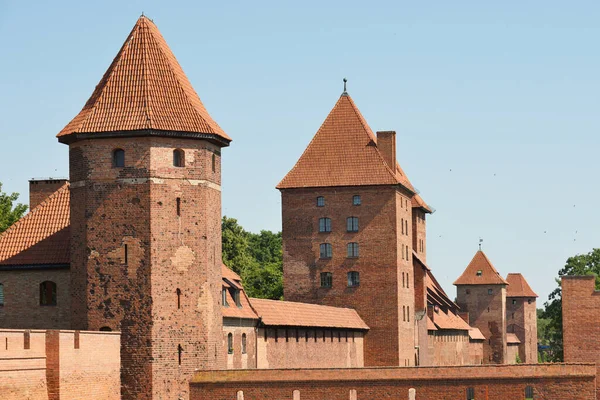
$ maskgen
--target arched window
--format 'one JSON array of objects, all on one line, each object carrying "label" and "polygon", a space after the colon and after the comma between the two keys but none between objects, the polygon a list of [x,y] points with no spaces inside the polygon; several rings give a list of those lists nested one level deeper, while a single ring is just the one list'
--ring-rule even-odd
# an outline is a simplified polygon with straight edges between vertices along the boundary
[{"label": "arched window", "polygon": [[173,166],[178,167],[184,167],[185,165],[185,154],[183,150],[179,149],[175,149],[174,151],[173,149]]},{"label": "arched window", "polygon": [[112,163],[113,161],[113,167],[118,168],[124,167],[125,165],[125,153],[123,149],[115,149],[113,152],[113,158]]},{"label": "arched window", "polygon": [[355,271],[351,271],[350,273],[349,271],[347,275],[348,279],[348,286],[351,287],[359,286],[360,282],[359,276],[359,272]]},{"label": "arched window", "polygon": [[247,347],[246,349],[247,343],[247,337],[245,333],[243,334],[242,335],[241,343],[242,345],[242,354],[246,354],[247,352]]},{"label": "arched window", "polygon": [[106,326],[102,327],[98,330],[101,331],[106,332],[110,332],[113,330],[109,327]]},{"label": "arched window", "polygon": [[233,337],[232,333],[229,333],[228,336],[228,354],[233,354],[234,351],[233,346]]},{"label": "arched window", "polygon": [[320,244],[320,258],[323,259],[327,259],[332,257],[332,245],[328,243],[324,243]]},{"label": "arched window", "polygon": [[319,232],[331,232],[331,220],[332,219],[324,217],[326,218],[320,218],[319,221]]},{"label": "arched window", "polygon": [[40,284],[40,305],[47,306],[52,306],[57,304],[57,288],[55,283],[51,281],[45,281]]},{"label": "arched window", "polygon": [[0,306],[4,306],[4,288],[3,284],[0,283]]}]

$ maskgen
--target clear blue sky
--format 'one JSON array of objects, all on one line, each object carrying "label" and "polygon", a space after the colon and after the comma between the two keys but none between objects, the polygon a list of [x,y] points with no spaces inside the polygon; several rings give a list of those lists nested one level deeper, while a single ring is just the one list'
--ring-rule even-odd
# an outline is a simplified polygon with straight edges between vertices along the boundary
[{"label": "clear blue sky", "polygon": [[600,57],[598,50],[600,3],[592,1],[419,2],[397,1],[208,2],[110,1],[30,2],[0,0],[0,179],[6,191],[19,191],[26,202],[29,177],[68,175],[67,147],[58,143],[54,135],[81,109],[142,11],[156,22],[207,108],[234,141],[223,153],[223,212],[252,231],[281,229],[280,193],[273,187],[292,167],[340,95],[343,76],[349,79],[348,90],[373,130],[396,130],[400,163],[425,200],[438,210],[428,219],[428,262],[451,298],[456,294],[452,283],[472,258],[481,235],[484,249],[501,274],[522,272],[543,301],[555,286],[554,278],[568,256],[589,251],[599,244],[598,184]]}]

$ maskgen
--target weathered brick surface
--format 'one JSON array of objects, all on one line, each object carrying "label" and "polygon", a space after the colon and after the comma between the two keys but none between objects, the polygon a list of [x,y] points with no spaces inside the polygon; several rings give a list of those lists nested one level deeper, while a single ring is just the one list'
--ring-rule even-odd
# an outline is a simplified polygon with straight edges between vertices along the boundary
[{"label": "weathered brick surface", "polygon": [[264,369],[285,368],[353,368],[364,366],[363,349],[363,333],[358,331],[311,329],[277,329],[271,328],[265,329],[261,327],[258,331],[257,343],[258,355],[258,368]]},{"label": "weathered brick surface", "polygon": [[588,400],[595,399],[595,366],[591,364],[544,364],[510,366],[498,365],[467,367],[375,368],[352,369],[220,371],[205,371],[197,373],[191,383],[190,400],[226,400],[235,399],[239,391],[243,392],[244,400],[277,400],[292,399],[294,390],[299,390],[299,399],[349,400],[352,390],[356,391],[356,399],[406,399],[410,388],[416,388],[416,400],[447,400],[466,399],[466,388],[474,388],[476,400],[493,400],[524,399],[526,385],[534,388],[534,399]]},{"label": "weathered brick surface", "polygon": [[[70,329],[70,309],[71,305],[70,288],[70,275],[68,269],[41,269],[39,270],[12,270],[0,271],[0,282],[4,288],[4,306],[0,306],[0,328],[41,329]],[[57,284],[57,305],[40,305],[40,282],[51,281]]]},{"label": "weathered brick surface", "polygon": [[[483,360],[484,364],[494,363],[499,364],[503,363],[507,360],[506,329],[506,289],[504,285],[457,285],[457,303],[462,311],[469,313],[469,325],[479,328],[486,339],[484,342],[484,355]],[[491,289],[492,295],[488,294]]]},{"label": "weathered brick surface", "polygon": [[467,331],[441,330],[437,331],[430,331],[428,337],[428,348],[432,358],[434,366],[451,366],[475,364],[471,358],[469,337]]},{"label": "weathered brick surface", "polygon": [[[563,329],[563,341],[564,361],[569,362],[593,362],[600,366],[600,319],[598,311],[600,307],[600,292],[595,290],[595,276],[563,276],[562,281],[562,307]],[[597,374],[600,378],[600,368]],[[598,393],[600,397],[600,388]]]},{"label": "weathered brick surface", "polygon": [[412,228],[413,248],[417,253],[420,259],[424,262],[426,262],[426,248],[426,213],[420,209],[416,208],[413,208],[412,217]]},{"label": "weathered brick surface", "polygon": [[[515,333],[521,342],[518,346],[518,352],[520,360],[525,363],[535,363],[538,361],[537,356],[537,323],[536,298],[514,297],[509,297],[506,301],[506,312],[507,332]],[[509,355],[508,361],[513,360]]]},{"label": "weathered brick surface", "polygon": [[[226,365],[227,369],[252,369],[257,368],[257,340],[255,324],[256,320],[236,318],[223,318],[223,343],[221,351],[226,355]],[[231,332],[233,336],[233,353],[228,353],[228,336]],[[246,334],[246,353],[242,353],[242,336]]]},{"label": "weathered brick surface", "polygon": [[[405,282],[413,282],[413,271],[411,251],[411,207],[409,198],[392,186],[375,187],[347,187],[282,190],[282,212],[284,264],[284,296],[286,300],[355,308],[370,328],[365,338],[365,365],[373,366],[396,365],[414,365],[414,295],[412,283],[403,286],[403,275]],[[334,249],[332,259],[319,259],[319,247],[320,243],[330,243]],[[320,272],[333,272],[333,288],[320,288]],[[346,274],[350,271],[358,271],[360,275],[360,287],[348,287]],[[322,216],[331,218],[332,232],[319,234],[319,220]],[[346,217],[359,217],[359,232],[346,232]],[[347,258],[347,245],[350,241],[359,243],[360,253],[358,258]],[[353,195],[361,195],[361,206],[354,206],[352,202]],[[325,207],[317,207],[316,201],[317,196],[325,197]]]},{"label": "weathered brick surface", "polygon": [[[147,399],[168,396],[187,398],[188,380],[195,369],[225,367],[225,360],[222,351],[222,320],[220,308],[221,270],[221,235],[220,150],[216,145],[200,140],[143,137],[134,139],[120,138],[84,140],[70,144],[72,265],[73,328],[96,330],[105,327],[121,331],[122,389],[123,398]],[[125,168],[112,168],[112,153],[115,148],[125,149]],[[185,168],[173,167],[173,149],[185,150]],[[181,294],[178,307],[177,288]],[[180,201],[177,215],[177,197]]]},{"label": "weathered brick surface", "polygon": [[66,181],[66,179],[33,179],[29,181],[29,209],[32,210],[49,196],[61,187]]}]

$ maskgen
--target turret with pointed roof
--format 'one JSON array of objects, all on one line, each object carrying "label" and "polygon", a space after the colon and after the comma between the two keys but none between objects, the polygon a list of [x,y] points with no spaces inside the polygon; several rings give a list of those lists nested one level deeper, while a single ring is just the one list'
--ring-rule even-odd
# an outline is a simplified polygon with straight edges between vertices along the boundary
[{"label": "turret with pointed roof", "polygon": [[[417,209],[412,206],[416,191],[396,159],[396,133],[392,131],[381,131],[374,134],[349,94],[345,91],[339,98],[295,165],[277,186],[282,195],[282,234],[284,254],[284,295],[286,300],[312,303],[356,309],[371,329],[365,341],[365,366],[402,366],[415,365],[415,304],[413,279],[412,248],[424,258],[425,214],[428,209],[424,202],[417,200]],[[421,213],[418,218],[413,218],[414,213]]]},{"label": "turret with pointed roof", "polygon": [[518,273],[509,273],[506,280],[509,284],[507,290],[507,311],[506,315],[507,323],[507,332],[515,334],[519,341],[518,348],[519,356],[522,362],[527,363],[537,363],[538,359],[537,354],[537,312],[536,301],[537,295],[531,288],[522,274]]},{"label": "turret with pointed roof", "polygon": [[509,283],[502,278],[489,259],[481,249],[475,255],[462,274],[454,283],[454,285],[506,285]]},{"label": "turret with pointed roof", "polygon": [[59,141],[69,145],[70,177],[72,329],[121,331],[122,399],[188,398],[189,381],[195,369],[217,369],[225,366],[222,349],[222,316],[219,302],[221,283],[221,148],[228,145],[231,139],[209,115],[156,26],[150,19],[141,16],[83,109],[58,135]]}]

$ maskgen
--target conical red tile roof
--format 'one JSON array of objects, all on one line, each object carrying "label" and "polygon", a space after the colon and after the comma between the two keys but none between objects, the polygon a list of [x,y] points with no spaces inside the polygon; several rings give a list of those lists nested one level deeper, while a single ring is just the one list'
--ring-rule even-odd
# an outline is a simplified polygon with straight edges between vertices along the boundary
[{"label": "conical red tile roof", "polygon": [[277,186],[278,189],[311,187],[352,186],[369,185],[389,185],[400,184],[414,192],[414,189],[399,166],[388,166],[376,145],[376,138],[350,96],[344,93],[339,99],[296,164]]},{"label": "conical red tile roof", "polygon": [[78,135],[86,134],[93,137],[99,133],[118,132],[126,135],[132,131],[165,131],[171,134],[176,133],[198,134],[212,136],[227,144],[231,139],[210,116],[186,76],[155,24],[143,15],[138,20],[125,42],[82,110],[57,136],[61,142],[68,142]]},{"label": "conical red tile roof", "polygon": [[521,273],[509,273],[506,279],[509,285],[507,288],[506,296],[509,297],[539,297],[531,288]]},{"label": "conical red tile roof", "polygon": [[69,183],[65,184],[7,230],[0,235],[0,265],[15,265],[70,264],[70,237],[69,228],[70,224],[69,191]]},{"label": "conical red tile roof", "polygon": [[[483,251],[479,250],[475,255],[461,276],[454,282],[454,285],[480,285],[501,284],[506,285],[509,283],[502,278],[502,277],[494,267]],[[482,271],[479,275],[478,271]]]}]

